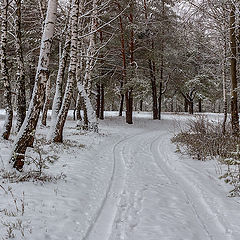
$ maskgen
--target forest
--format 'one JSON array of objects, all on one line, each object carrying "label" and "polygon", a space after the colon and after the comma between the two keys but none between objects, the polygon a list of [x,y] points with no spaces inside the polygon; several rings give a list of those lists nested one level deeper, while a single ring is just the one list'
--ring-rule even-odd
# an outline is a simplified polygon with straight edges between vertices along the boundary
[{"label": "forest", "polygon": [[[2,166],[0,172],[0,189],[13,200],[16,213],[1,207],[0,199],[0,214],[5,211],[5,216],[24,215],[24,189],[17,187],[17,199],[10,187],[6,188],[5,183],[34,182],[50,182],[67,181],[63,169],[70,160],[94,154],[106,160],[102,163],[90,160],[89,165],[83,161],[81,167],[93,177],[95,173],[90,166],[99,170],[96,175],[106,174],[102,185],[98,190],[107,191],[106,196],[96,195],[102,199],[102,207],[94,203],[91,218],[80,221],[85,231],[81,237],[62,238],[57,235],[52,238],[41,234],[30,239],[38,239],[147,240],[147,235],[134,235],[133,231],[135,222],[128,219],[127,214],[131,212],[132,219],[138,219],[140,205],[144,203],[144,186],[132,195],[129,182],[140,181],[127,176],[138,165],[119,156],[121,152],[133,156],[126,150],[128,143],[139,155],[144,146],[143,138],[151,152],[146,154],[155,160],[156,165],[173,185],[178,181],[184,186],[186,179],[178,180],[167,164],[162,166],[156,161],[162,157],[165,150],[160,151],[161,146],[167,138],[168,153],[178,152],[199,160],[218,159],[218,177],[234,187],[226,190],[233,197],[240,197],[239,106],[240,27],[240,2],[236,0],[0,0],[0,59],[0,158]],[[200,202],[195,202],[196,196],[186,187],[177,198],[189,201],[192,209],[201,226],[197,231],[203,231],[205,235],[199,235],[199,239],[226,239],[213,227],[208,229],[203,223],[207,214],[198,214],[199,210],[211,197]],[[111,224],[116,224],[116,230],[107,235],[102,222],[98,220],[102,215],[93,216],[98,211],[106,211],[110,201],[111,187],[121,194],[120,201],[128,201],[127,210],[116,203],[118,214],[112,216]],[[14,225],[9,222],[4,225],[7,230],[7,238],[25,239],[26,230],[19,222]],[[165,132],[169,128],[173,129],[172,124],[178,125],[173,137]],[[56,175],[48,175],[49,164],[53,164],[52,169],[56,168]],[[232,234],[228,239],[239,239],[240,230]],[[195,239],[192,235],[182,232],[184,239]],[[115,162],[108,161],[110,148]],[[96,232],[105,232],[100,237],[92,231],[96,227]],[[137,140],[142,127],[144,137]],[[117,184],[117,177],[125,179],[122,183]],[[59,160],[64,167],[54,167]],[[155,142],[160,136],[166,136],[161,141]],[[179,169],[186,172],[184,163]],[[121,225],[125,220],[130,228]],[[136,143],[130,142],[132,137],[136,138]],[[76,174],[73,168],[68,175]],[[112,171],[112,176],[107,179],[108,173]],[[144,179],[151,180],[147,174]],[[174,154],[170,159],[177,159]],[[162,239],[169,239],[167,234]],[[220,208],[211,213],[216,214]],[[99,144],[99,152],[95,149]],[[145,159],[141,168],[145,167]],[[174,160],[177,167],[179,162]],[[90,221],[90,225],[83,225]],[[170,239],[177,239],[175,235]]]},{"label": "forest", "polygon": [[[41,111],[41,123],[45,126],[48,109],[52,109],[50,141],[61,142],[68,109],[74,109],[74,116],[82,128],[97,128],[97,119],[104,119],[104,110],[119,110],[119,117],[126,110],[126,123],[133,124],[132,111],[153,111],[153,119],[161,119],[161,111],[180,112],[189,111],[190,115],[195,111],[224,112],[227,119],[227,112],[231,111],[232,129],[236,134],[239,129],[237,100],[238,94],[237,90],[239,43],[239,7],[237,1],[163,1],[72,1],[74,2],[40,0],[36,1],[2,1],[1,12],[1,72],[2,106],[7,113],[2,134],[3,139],[8,139],[13,125],[13,112],[16,112],[16,131],[20,131],[14,145],[11,158],[16,168],[21,170],[26,149],[34,143],[34,134]],[[81,117],[80,109],[85,111]]]}]

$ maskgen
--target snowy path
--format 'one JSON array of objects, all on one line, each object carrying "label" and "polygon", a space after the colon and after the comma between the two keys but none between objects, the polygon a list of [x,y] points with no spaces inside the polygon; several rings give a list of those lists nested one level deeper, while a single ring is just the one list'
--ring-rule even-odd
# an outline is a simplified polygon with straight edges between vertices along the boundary
[{"label": "snowy path", "polygon": [[[227,198],[230,187],[218,178],[217,170],[221,170],[215,161],[200,162],[174,152],[176,148],[170,141],[176,124],[175,119],[184,123],[188,117],[184,115],[176,115],[164,114],[162,121],[152,121],[150,113],[135,114],[134,125],[125,124],[124,119],[111,112],[107,118],[100,123],[100,134],[90,133],[86,134],[76,131],[74,121],[69,121],[65,133],[65,144],[44,146],[49,154],[57,153],[60,158],[48,171],[54,175],[62,173],[67,176],[66,180],[55,183],[37,184],[31,182],[20,184],[11,183],[1,181],[6,190],[9,186],[13,188],[14,195],[19,199],[25,191],[25,215],[14,218],[1,214],[2,222],[23,220],[25,228],[25,236],[21,238],[21,234],[16,228],[14,232],[19,240],[25,239],[40,240],[121,240],[240,240],[240,202],[239,198]],[[14,205],[10,196],[0,190],[0,209],[7,207],[14,210]],[[7,163],[11,142],[2,141],[0,147],[0,158]],[[44,138],[49,128],[39,128],[39,138]],[[0,238],[6,235],[7,228],[0,224]],[[210,115],[214,119],[218,115]]]},{"label": "snowy path", "polygon": [[116,144],[113,152],[115,164],[109,190],[95,223],[91,226],[91,230],[85,238],[89,240],[129,240],[190,239],[209,240],[230,239],[239,239],[239,227],[235,225],[230,225],[229,218],[235,215],[228,216],[226,210],[229,207],[220,199],[225,198],[223,191],[219,191],[217,187],[217,180],[210,176],[207,172],[200,169],[196,169],[180,160],[178,155],[174,154],[174,147],[169,142],[171,122],[165,121],[151,129],[146,129],[137,134],[136,132]]}]

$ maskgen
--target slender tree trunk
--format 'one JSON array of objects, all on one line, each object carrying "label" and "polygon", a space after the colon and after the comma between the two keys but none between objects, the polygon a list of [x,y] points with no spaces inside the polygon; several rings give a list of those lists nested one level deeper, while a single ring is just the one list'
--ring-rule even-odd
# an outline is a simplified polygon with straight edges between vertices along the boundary
[{"label": "slender tree trunk", "polygon": [[120,105],[119,112],[119,116],[122,116],[124,101],[124,95],[122,91],[123,91],[123,87],[127,80],[126,79],[126,69],[127,65],[126,64],[126,55],[125,44],[125,40],[124,36],[125,36],[123,25],[122,18],[121,14],[119,17],[119,23],[121,35],[121,52],[123,65],[122,74],[122,79],[120,83],[121,94]]},{"label": "slender tree trunk", "polygon": [[156,79],[154,75],[155,74],[153,68],[153,64],[151,60],[149,58],[149,65],[150,75],[152,91],[152,102],[153,106],[152,104],[153,115],[153,119],[158,119],[158,115],[157,98],[157,94]]},{"label": "slender tree trunk", "polygon": [[133,102],[132,91],[131,89],[127,91],[125,95],[126,103],[126,123],[131,124],[133,124],[132,118],[133,108]]},{"label": "slender tree trunk", "polygon": [[16,120],[17,118],[16,126],[16,130],[19,131],[24,121],[26,114],[26,104],[25,83],[24,63],[23,59],[22,48],[21,25],[21,1],[23,0],[16,0],[16,9],[15,30],[15,38],[16,52],[17,68],[16,89]]},{"label": "slender tree trunk", "polygon": [[[223,69],[222,69],[223,85],[223,100],[224,108],[223,106],[224,110],[223,108],[224,115],[223,124],[223,128],[222,130],[224,135],[226,133],[226,129],[227,115],[227,99],[226,92],[227,94],[226,78],[226,58],[224,57]],[[226,51],[226,48],[225,49]]]},{"label": "slender tree trunk", "polygon": [[[126,123],[131,124],[133,124],[133,118],[132,120],[133,110],[133,94],[132,96],[133,88],[131,87],[127,89],[126,90],[125,96],[126,106]],[[129,49],[130,55],[130,64],[133,69],[134,65],[134,31],[133,26],[132,27],[130,35]],[[134,8],[133,7],[133,2],[130,2],[130,8],[131,10],[129,16],[129,20],[131,24],[133,25],[133,12]]]},{"label": "slender tree trunk", "polygon": [[88,130],[89,121],[88,120],[88,115],[87,108],[85,102],[83,102],[83,110],[84,114],[83,119],[84,117],[84,123],[83,128],[84,130]]},{"label": "slender tree trunk", "polygon": [[141,98],[140,103],[140,111],[143,111],[143,100]]},{"label": "slender tree trunk", "polygon": [[194,105],[193,100],[190,100],[189,103],[189,114],[193,114],[194,112]]},{"label": "slender tree trunk", "polygon": [[200,97],[198,100],[198,105],[199,111],[201,114],[202,110],[202,99]]},{"label": "slender tree trunk", "polygon": [[70,40],[70,33],[68,32],[66,36],[65,43],[62,54],[60,50],[59,53],[60,56],[58,72],[56,82],[56,88],[54,97],[53,102],[52,108],[51,125],[51,131],[49,132],[53,132],[55,130],[53,129],[56,123],[57,117],[62,104],[62,87],[64,78],[65,68],[66,70],[67,61],[69,54],[69,49],[71,41]]},{"label": "slender tree trunk", "polygon": [[78,93],[77,97],[76,106],[76,116],[78,121],[82,121],[81,110],[81,104],[82,106],[81,101],[82,103],[81,99],[81,95]]},{"label": "slender tree trunk", "polygon": [[55,25],[56,18],[57,4],[57,0],[49,0],[47,13],[44,30],[41,42],[40,54],[39,59],[37,71],[35,79],[35,84],[32,97],[26,117],[14,143],[13,150],[12,149],[11,159],[14,163],[14,167],[21,171],[24,164],[24,159],[26,150],[28,146],[32,144],[35,135],[35,131],[37,124],[39,116],[40,110],[42,107],[44,98],[44,94],[46,86],[47,77],[49,62],[50,51],[52,43]]},{"label": "slender tree trunk", "polygon": [[[151,85],[152,93],[152,103],[153,119],[158,119],[158,111],[157,94],[156,78],[155,75],[155,62],[149,58],[148,61],[150,76]],[[146,0],[145,0],[144,1],[144,8],[146,24],[148,21],[147,2]],[[152,38],[152,54],[154,54],[154,42]]]},{"label": "slender tree trunk", "polygon": [[8,139],[10,135],[10,133],[12,126],[13,112],[12,107],[11,94],[10,79],[7,64],[7,52],[6,54],[7,41],[8,13],[8,9],[9,1],[7,0],[3,0],[1,7],[2,26],[1,27],[1,67],[2,81],[4,85],[4,105],[6,114],[5,121],[3,129],[2,134],[1,134],[4,139]]},{"label": "slender tree trunk", "polygon": [[[119,116],[122,116],[124,103],[124,94],[121,94],[120,99],[120,103],[119,112]],[[122,83],[122,85],[123,85],[123,84]]]},{"label": "slender tree trunk", "polygon": [[188,112],[189,104],[188,100],[184,97],[184,112]]},{"label": "slender tree trunk", "polygon": [[47,86],[46,84],[45,98],[45,102],[43,108],[42,119],[41,121],[42,125],[46,126],[47,115],[50,104],[51,98],[50,99],[51,95],[50,97],[51,93],[51,89],[50,78],[48,75],[47,79],[48,77]]},{"label": "slender tree trunk", "polygon": [[158,119],[161,120],[162,105],[162,82],[160,82],[159,96],[158,103],[159,103],[158,110]]},{"label": "slender tree trunk", "polygon": [[103,120],[104,118],[104,107],[105,109],[104,104],[105,106],[104,102],[105,104],[104,97],[105,93],[104,92],[104,84],[101,84],[101,104],[100,115],[100,119]]},{"label": "slender tree trunk", "polygon": [[[161,42],[161,48],[160,65],[160,79],[159,94],[159,98],[158,115],[158,119],[161,120],[161,116],[162,102],[162,95],[164,94],[163,89],[163,79],[164,63],[164,43],[165,29],[166,28],[162,27],[161,32],[162,37]],[[162,0],[162,17],[164,20],[165,16],[165,0]]]},{"label": "slender tree trunk", "polygon": [[99,118],[100,116],[100,111],[101,97],[101,87],[99,83],[97,85],[97,92],[96,107],[96,117]]},{"label": "slender tree trunk", "polygon": [[63,140],[63,130],[66,120],[71,101],[72,96],[73,92],[73,86],[74,82],[76,79],[76,68],[78,60],[77,57],[78,34],[78,24],[79,4],[79,0],[72,0],[71,21],[71,39],[70,56],[70,60],[68,72],[68,76],[67,83],[63,100],[62,105],[57,117],[56,125],[55,125],[52,137],[53,142],[62,142]]},{"label": "slender tree trunk", "polygon": [[237,70],[236,63],[237,65],[236,57],[237,59],[236,46],[236,36],[235,32],[236,28],[235,18],[236,10],[234,4],[232,3],[230,15],[230,38],[231,54],[230,61],[231,67],[230,65],[231,79],[231,88],[232,86],[231,93],[231,115],[232,131],[234,135],[238,135],[239,133],[239,119],[238,115],[237,90]]}]

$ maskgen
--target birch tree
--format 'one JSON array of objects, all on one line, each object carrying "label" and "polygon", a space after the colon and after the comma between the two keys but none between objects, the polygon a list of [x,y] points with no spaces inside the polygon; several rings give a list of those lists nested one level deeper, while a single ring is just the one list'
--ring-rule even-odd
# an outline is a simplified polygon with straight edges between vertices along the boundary
[{"label": "birch tree", "polygon": [[232,128],[233,134],[238,135],[239,133],[239,119],[238,112],[237,93],[237,52],[236,33],[236,18],[235,16],[236,12],[236,8],[234,4],[235,3],[231,3],[230,15],[229,19],[230,34],[230,45],[231,51],[230,62],[231,82],[231,118]]},{"label": "birch tree", "polygon": [[62,142],[63,140],[63,127],[64,127],[67,116],[68,110],[70,106],[72,96],[73,92],[73,85],[75,81],[76,77],[77,54],[78,36],[78,26],[79,4],[79,0],[72,0],[71,12],[70,16],[71,22],[71,37],[70,56],[70,60],[68,72],[68,76],[67,83],[63,100],[60,111],[59,111],[56,122],[55,126],[53,126],[51,140],[54,142]]},{"label": "birch tree", "polygon": [[7,55],[6,51],[7,45],[7,41],[8,21],[8,13],[9,1],[7,0],[2,0],[1,11],[2,20],[1,33],[1,69],[2,79],[4,86],[4,105],[6,114],[4,126],[1,135],[4,139],[8,139],[9,137],[12,126],[13,112],[12,107],[11,94],[10,79],[7,64]]},{"label": "birch tree", "polygon": [[49,0],[48,3],[47,12],[45,21],[44,30],[42,37],[38,65],[36,74],[35,79],[35,83],[31,100],[26,117],[14,143],[10,160],[13,164],[13,165],[17,170],[21,170],[23,167],[25,154],[27,147],[31,146],[34,140],[35,132],[37,124],[39,117],[40,111],[43,105],[44,97],[48,72],[50,52],[53,39],[54,32],[56,19],[57,5],[57,0]]},{"label": "birch tree", "polygon": [[[97,125],[96,114],[92,105],[90,98],[91,89],[92,81],[92,72],[95,64],[95,60],[94,58],[96,55],[96,44],[94,36],[94,33],[96,32],[97,10],[97,0],[93,0],[91,18],[90,25],[89,29],[90,33],[87,39],[88,44],[86,52],[86,58],[85,67],[83,75],[83,82],[81,79],[81,75],[80,71],[83,70],[80,65],[82,63],[78,62],[77,73],[77,84],[78,90],[83,100],[83,109],[85,113],[84,116],[84,122],[85,126],[82,126],[86,129],[92,128],[96,130],[97,132]],[[79,127],[80,123],[78,123]],[[81,37],[80,34],[79,37]]]},{"label": "birch tree", "polygon": [[22,47],[21,20],[21,1],[23,0],[15,0],[16,2],[16,9],[15,30],[15,35],[16,55],[17,65],[16,92],[16,116],[17,120],[16,125],[16,130],[19,131],[24,120],[26,115],[26,104],[25,83],[25,77],[24,64]]},{"label": "birch tree", "polygon": [[42,125],[46,126],[47,116],[48,111],[49,109],[51,97],[51,76],[47,76],[47,81],[45,93],[45,99],[42,113],[42,117],[41,121]]}]

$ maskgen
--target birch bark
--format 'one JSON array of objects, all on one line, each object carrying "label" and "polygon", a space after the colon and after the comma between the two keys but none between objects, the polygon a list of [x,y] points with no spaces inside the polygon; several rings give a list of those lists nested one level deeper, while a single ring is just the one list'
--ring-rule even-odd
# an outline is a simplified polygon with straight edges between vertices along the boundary
[{"label": "birch bark", "polygon": [[16,130],[19,131],[24,121],[26,114],[26,103],[25,82],[25,78],[24,65],[22,49],[21,18],[21,1],[23,0],[16,0],[16,9],[15,30],[15,38],[16,52],[17,68],[16,89],[16,120],[17,118],[16,126]]},{"label": "birch bark", "polygon": [[[90,93],[91,77],[94,66],[94,60],[95,48],[96,42],[95,44],[94,34],[89,35],[89,45],[86,52],[86,56],[85,73],[83,78],[83,82],[81,79],[81,75],[78,71],[77,74],[77,84],[78,90],[83,99],[84,121],[84,128],[87,129],[93,129],[94,131],[98,131],[97,128],[97,123],[96,114],[92,105],[90,98]],[[97,0],[93,0],[93,11],[91,20],[91,24],[90,31],[95,33],[96,29],[97,7]],[[79,126],[79,121],[77,125]],[[80,64],[80,62],[77,63]],[[77,68],[80,69],[80,67]]]},{"label": "birch bark", "polygon": [[54,125],[51,140],[54,142],[62,142],[63,138],[63,127],[64,127],[68,111],[70,105],[73,92],[73,85],[76,78],[77,53],[78,37],[78,26],[79,4],[79,0],[72,0],[72,6],[70,18],[71,20],[71,38],[70,57],[70,61],[69,66],[67,83],[63,100],[61,108],[58,114],[55,126]]},{"label": "birch bark", "polygon": [[47,77],[49,64],[50,51],[52,43],[53,38],[56,19],[57,5],[57,0],[49,0],[48,3],[47,13],[41,43],[40,52],[37,70],[35,78],[35,83],[34,87],[31,101],[28,110],[27,115],[25,119],[14,143],[11,156],[9,161],[14,163],[13,168],[14,166],[17,170],[21,170],[24,164],[24,160],[25,154],[27,147],[31,146],[34,139],[35,133],[40,111],[43,105],[44,98],[44,94],[46,86]]},{"label": "birch bark", "polygon": [[62,87],[64,76],[65,71],[67,63],[68,56],[70,44],[71,43],[70,38],[70,33],[68,33],[65,40],[65,44],[60,58],[59,66],[56,83],[56,88],[53,103],[52,107],[51,126],[51,132],[53,132],[55,127],[58,114],[61,107],[62,101]]},{"label": "birch bark", "polygon": [[47,114],[50,104],[51,97],[50,99],[51,91],[51,78],[49,75],[48,78],[46,87],[45,96],[45,100],[43,108],[42,119],[41,121],[42,125],[46,126],[47,116]]},{"label": "birch bark", "polygon": [[4,85],[4,105],[6,114],[4,126],[1,135],[4,139],[8,139],[9,137],[12,126],[13,112],[12,108],[11,95],[10,79],[8,71],[7,62],[7,55],[6,51],[7,43],[7,37],[8,17],[8,10],[9,2],[8,0],[4,0],[2,1],[1,12],[2,17],[1,36],[1,67],[2,81]]}]

